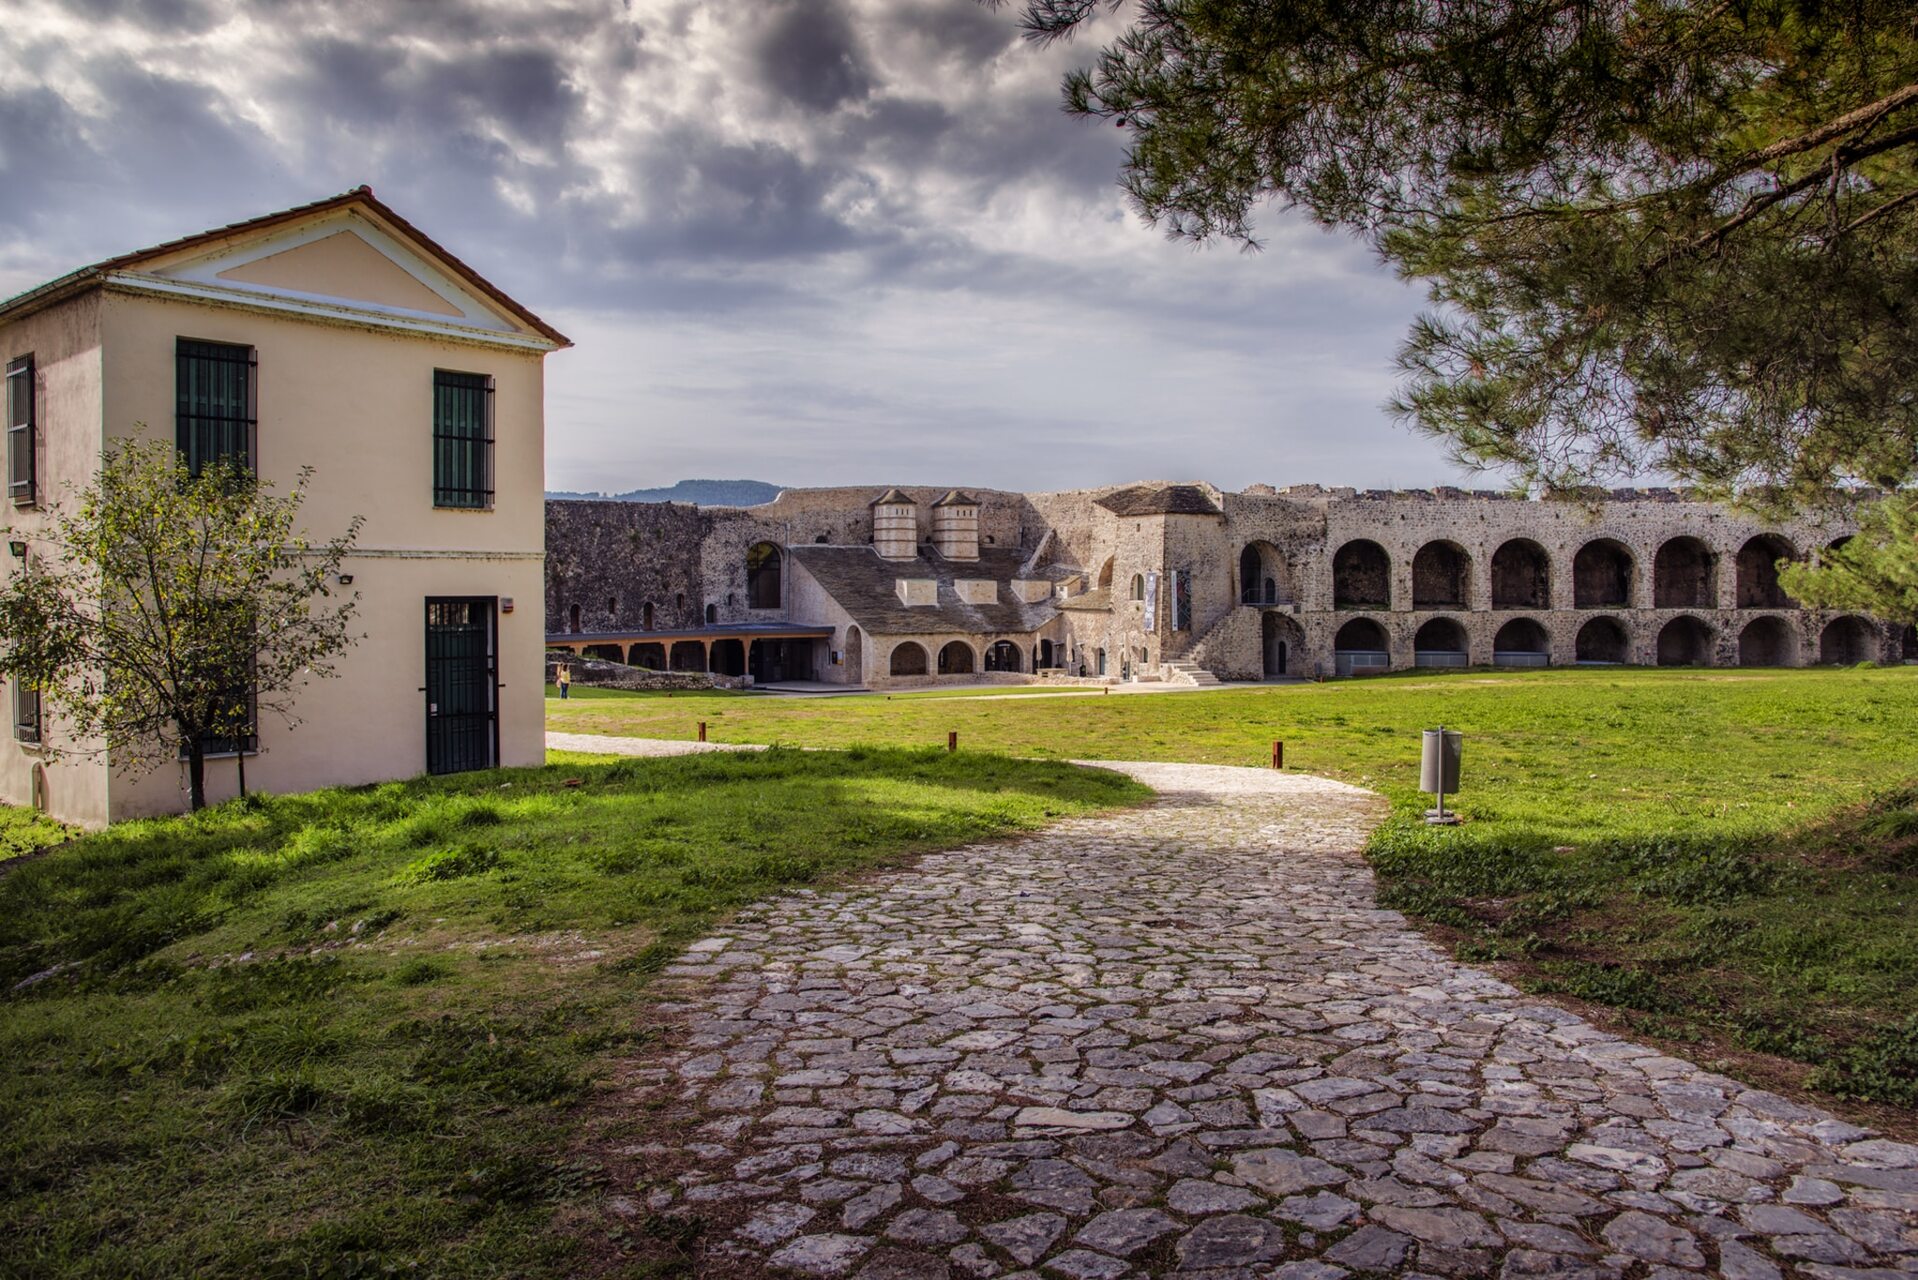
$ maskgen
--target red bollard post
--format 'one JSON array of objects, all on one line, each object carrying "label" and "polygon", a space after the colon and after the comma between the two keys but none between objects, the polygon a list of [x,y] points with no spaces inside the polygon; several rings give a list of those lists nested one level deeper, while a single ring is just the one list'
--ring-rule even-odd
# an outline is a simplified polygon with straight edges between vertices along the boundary
[{"label": "red bollard post", "polygon": [[949,731],[948,738],[948,748],[949,752],[956,752],[958,741],[958,735],[956,731]]},{"label": "red bollard post", "polygon": [[1284,745],[1281,740],[1274,740],[1272,750],[1272,767],[1275,771],[1283,768],[1283,753]]},{"label": "red bollard post", "polygon": [[698,722],[697,735],[697,740],[702,743],[707,742],[707,722],[702,720]]}]

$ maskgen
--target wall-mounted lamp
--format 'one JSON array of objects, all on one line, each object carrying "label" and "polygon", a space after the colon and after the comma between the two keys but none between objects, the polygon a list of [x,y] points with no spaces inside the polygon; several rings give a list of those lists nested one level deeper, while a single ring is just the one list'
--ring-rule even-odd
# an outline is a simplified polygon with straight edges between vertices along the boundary
[{"label": "wall-mounted lamp", "polygon": [[351,585],[355,577],[351,574],[344,573],[337,576],[341,586]]},{"label": "wall-mounted lamp", "polygon": [[28,544],[23,540],[12,540],[8,545],[10,553],[16,558],[23,559],[27,556]]}]

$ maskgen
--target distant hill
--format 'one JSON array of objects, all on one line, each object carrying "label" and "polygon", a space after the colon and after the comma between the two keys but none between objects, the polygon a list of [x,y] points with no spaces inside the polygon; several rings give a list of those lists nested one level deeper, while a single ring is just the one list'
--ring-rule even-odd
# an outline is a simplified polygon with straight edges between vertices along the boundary
[{"label": "distant hill", "polygon": [[567,492],[549,492],[545,495],[548,500],[610,500],[634,502],[674,502],[696,504],[703,506],[752,506],[770,502],[780,493],[783,486],[752,480],[722,480],[694,479],[681,481],[668,488],[643,489],[614,494]]}]

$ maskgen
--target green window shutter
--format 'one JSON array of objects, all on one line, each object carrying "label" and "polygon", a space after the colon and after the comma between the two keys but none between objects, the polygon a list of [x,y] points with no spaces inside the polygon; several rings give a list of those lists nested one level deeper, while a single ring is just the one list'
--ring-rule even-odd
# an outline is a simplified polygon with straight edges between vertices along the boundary
[{"label": "green window shutter", "polygon": [[225,458],[245,469],[253,468],[256,425],[254,403],[255,352],[247,346],[182,339],[176,345],[176,444],[191,472],[197,475],[205,466]]},{"label": "green window shutter", "polygon": [[16,505],[33,505],[37,500],[37,431],[34,366],[33,356],[25,356],[7,364],[6,376],[8,494]]},{"label": "green window shutter", "polygon": [[439,370],[434,374],[434,502],[437,507],[489,509],[493,501],[492,456],[492,379],[488,376]]}]

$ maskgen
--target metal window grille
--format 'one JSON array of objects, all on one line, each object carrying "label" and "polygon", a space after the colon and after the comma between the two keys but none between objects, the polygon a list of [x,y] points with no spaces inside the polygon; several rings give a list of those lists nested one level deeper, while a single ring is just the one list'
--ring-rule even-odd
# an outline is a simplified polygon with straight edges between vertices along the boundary
[{"label": "metal window grille", "polygon": [[494,495],[492,468],[492,378],[481,375],[436,370],[434,378],[434,500],[436,507],[491,508]]},{"label": "metal window grille", "polygon": [[42,723],[41,696],[39,691],[16,680],[14,688],[14,736],[16,741],[27,743],[40,743],[42,738]]},{"label": "metal window grille", "polygon": [[427,765],[430,773],[439,774],[492,767],[498,760],[496,601],[490,598],[426,600]]},{"label": "metal window grille", "polygon": [[37,502],[37,433],[33,356],[25,356],[11,362],[6,366],[7,444],[8,492],[15,505],[28,506]]},{"label": "metal window grille", "polygon": [[191,473],[197,476],[205,466],[227,459],[246,470],[255,465],[255,359],[252,347],[184,339],[176,344],[176,443]]}]

